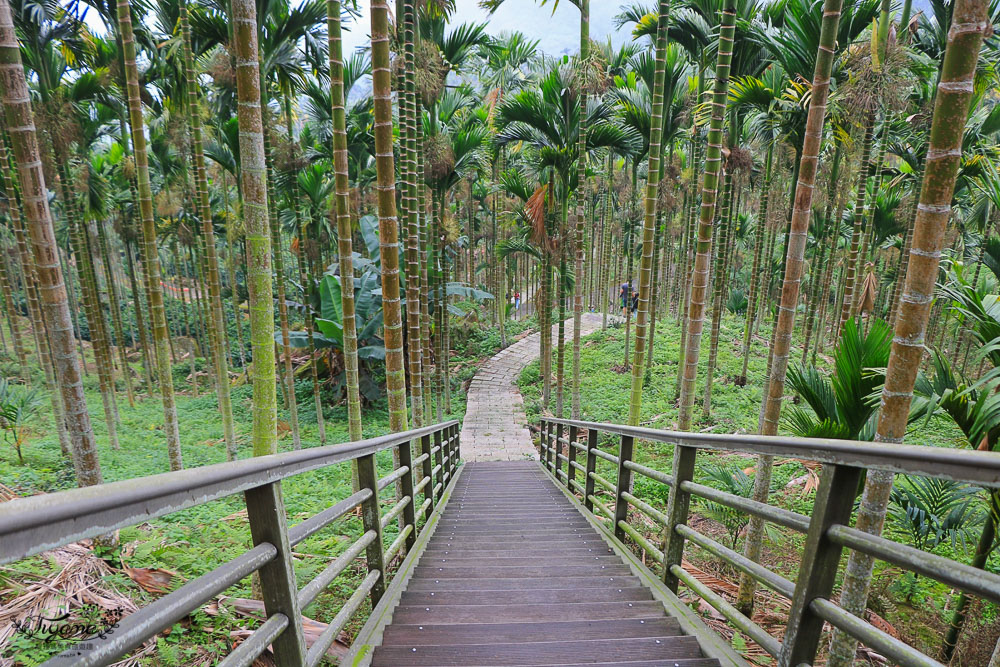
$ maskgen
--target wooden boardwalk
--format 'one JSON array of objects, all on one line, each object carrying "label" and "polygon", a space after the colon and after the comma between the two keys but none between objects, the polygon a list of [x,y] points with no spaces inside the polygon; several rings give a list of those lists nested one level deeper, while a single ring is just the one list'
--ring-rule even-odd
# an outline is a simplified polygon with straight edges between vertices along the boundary
[{"label": "wooden boardwalk", "polygon": [[400,598],[372,659],[372,666],[495,666],[586,665],[606,667],[711,667],[719,664],[717,660],[703,658],[697,638],[683,635],[677,620],[667,616],[663,607],[558,488],[553,485],[535,461],[467,462],[440,520]]}]

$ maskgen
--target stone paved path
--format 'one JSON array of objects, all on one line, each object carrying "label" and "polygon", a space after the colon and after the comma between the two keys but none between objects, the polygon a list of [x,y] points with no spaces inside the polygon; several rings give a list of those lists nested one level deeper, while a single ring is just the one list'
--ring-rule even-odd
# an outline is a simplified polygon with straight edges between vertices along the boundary
[{"label": "stone paved path", "polygon": [[[471,381],[467,398],[467,407],[461,434],[462,458],[467,461],[516,460],[535,457],[536,451],[531,439],[523,406],[523,399],[514,383],[523,368],[539,356],[539,333],[535,333],[516,342],[490,359]],[[581,336],[587,335],[601,328],[601,313],[583,313],[581,325]],[[571,317],[566,322],[566,342],[568,348],[572,343],[573,321]],[[553,342],[557,341],[557,326],[553,326]],[[571,351],[567,350],[567,372],[569,368]]]}]

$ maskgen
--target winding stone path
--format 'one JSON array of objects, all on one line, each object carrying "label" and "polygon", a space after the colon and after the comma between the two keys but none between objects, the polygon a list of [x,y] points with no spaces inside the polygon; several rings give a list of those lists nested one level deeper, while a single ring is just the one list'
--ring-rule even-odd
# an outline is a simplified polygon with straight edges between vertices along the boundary
[{"label": "winding stone path", "polygon": [[[534,333],[514,343],[487,361],[471,381],[467,398],[467,407],[461,434],[462,458],[467,461],[509,461],[535,457],[537,453],[532,442],[523,405],[523,399],[514,383],[522,369],[529,363],[539,357],[539,333]],[[601,313],[584,313],[581,322],[581,336],[585,336],[601,328]],[[572,345],[573,321],[571,317],[566,322],[566,343],[568,347]],[[557,340],[557,324],[553,329],[553,342]],[[572,356],[567,350],[567,370]]]}]

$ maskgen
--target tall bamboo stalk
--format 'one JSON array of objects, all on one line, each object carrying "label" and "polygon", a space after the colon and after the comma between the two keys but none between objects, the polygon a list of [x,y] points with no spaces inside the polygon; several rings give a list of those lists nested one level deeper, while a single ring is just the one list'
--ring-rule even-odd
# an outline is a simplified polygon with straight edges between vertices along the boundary
[{"label": "tall bamboo stalk", "polygon": [[72,321],[48,201],[48,194],[31,106],[30,95],[21,60],[19,43],[15,32],[8,0],[0,0],[0,85],[5,121],[10,137],[20,181],[25,223],[30,234],[38,291],[46,322],[48,338],[51,345],[55,381],[62,398],[65,422],[75,456],[74,461],[77,483],[81,486],[101,484],[102,475],[81,378],[79,360],[74,350]]},{"label": "tall bamboo stalk", "polygon": [[[904,439],[915,380],[925,351],[927,327],[948,221],[951,213],[955,182],[962,155],[962,139],[973,90],[976,66],[984,34],[989,29],[986,0],[956,0],[935,99],[930,138],[903,292],[900,299],[875,438],[876,443],[900,444]],[[859,530],[876,535],[881,533],[893,477],[891,472],[869,471],[855,526]],[[848,613],[863,615],[866,606],[874,558],[853,550],[849,557],[839,602]],[[831,646],[829,665],[841,666],[854,663],[856,640],[842,633],[835,633]]]},{"label": "tall bamboo stalk", "polygon": [[386,355],[386,377],[391,431],[396,432],[407,430],[406,383],[403,352],[403,337],[399,282],[398,226],[395,197],[395,172],[393,148],[391,65],[389,45],[389,8],[386,0],[371,0],[371,38],[377,185],[383,314]]},{"label": "tall bamboo stalk", "polygon": [[[807,117],[786,251],[785,270],[777,321],[773,339],[772,364],[761,431],[761,435],[776,435],[781,408],[796,312],[799,297],[819,156],[822,146],[824,125],[838,29],[843,0],[824,0],[820,37],[812,85],[812,94]],[[771,481],[772,456],[758,456],[754,484],[753,499],[766,503]],[[756,561],[760,558],[764,525],[759,518],[752,516],[743,550],[747,558]],[[748,617],[753,606],[753,593],[757,582],[748,576],[742,576],[736,604]]]},{"label": "tall bamboo stalk", "polygon": [[668,33],[669,0],[660,0],[658,8],[658,25],[657,29],[648,157],[647,176],[644,198],[642,250],[639,273],[639,301],[636,320],[636,337],[633,359],[628,423],[634,426],[639,424],[647,349],[647,335],[649,327],[656,230],[662,155],[664,93],[666,76],[666,56]]},{"label": "tall bamboo stalk", "polygon": [[225,445],[228,460],[235,459],[237,452],[234,421],[231,401],[227,351],[225,347],[225,332],[226,328],[222,303],[220,273],[208,189],[198,97],[198,86],[191,47],[191,33],[186,0],[179,0],[179,13],[186,80],[187,105],[194,170],[196,210],[201,221],[201,233],[205,248],[205,264],[207,271],[209,306],[209,330],[213,339],[212,356],[219,409],[221,414]]},{"label": "tall bamboo stalk", "polygon": [[682,375],[678,424],[680,430],[690,430],[695,394],[695,386],[704,322],[705,305],[719,177],[722,158],[721,153],[722,127],[728,95],[730,70],[736,17],[735,0],[725,0],[720,27],[719,44],[708,138],[708,147],[702,188],[695,263],[692,274],[688,307],[688,327]]},{"label": "tall bamboo stalk", "polygon": [[125,71],[131,135],[136,168],[139,206],[142,223],[144,246],[144,272],[152,320],[157,369],[164,414],[168,454],[171,470],[178,470],[183,468],[170,359],[169,336],[164,308],[159,257],[156,248],[156,230],[154,218],[147,149],[136,62],[136,49],[131,20],[130,3],[126,0],[117,0],[118,22],[124,51]]}]

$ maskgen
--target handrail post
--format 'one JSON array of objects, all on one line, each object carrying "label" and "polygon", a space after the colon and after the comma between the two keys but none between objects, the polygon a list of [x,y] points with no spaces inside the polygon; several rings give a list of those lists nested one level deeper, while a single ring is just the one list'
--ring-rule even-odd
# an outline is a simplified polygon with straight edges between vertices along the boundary
[{"label": "handrail post", "polygon": [[359,488],[367,488],[372,492],[370,497],[361,503],[363,528],[365,532],[375,531],[375,537],[366,549],[366,560],[369,573],[378,571],[379,575],[370,593],[371,603],[373,608],[377,605],[385,591],[384,551],[381,527],[378,493],[378,480],[374,454],[369,454],[358,457],[357,464]]},{"label": "handrail post", "polygon": [[461,425],[457,423],[453,425],[455,437],[455,445],[456,459],[461,459]]},{"label": "handrail post", "polygon": [[277,550],[277,556],[258,571],[265,611],[268,617],[281,613],[287,617],[289,625],[272,643],[276,664],[280,667],[301,667],[305,665],[306,649],[298,600],[298,588],[294,570],[284,503],[280,481],[248,489],[244,494],[252,540],[255,546],[262,543],[271,543]]},{"label": "handrail post", "polygon": [[546,420],[542,418],[541,422],[540,443],[540,461],[545,468],[548,468],[548,435],[552,425]]},{"label": "handrail post", "polygon": [[682,483],[693,479],[697,449],[677,443],[675,447],[672,471],[674,483],[670,490],[667,513],[669,523],[666,527],[666,533],[664,549],[664,562],[663,581],[672,592],[677,593],[679,581],[671,571],[673,564],[681,567],[685,540],[676,530],[677,526],[686,524],[688,518],[690,503],[690,494],[681,489]]},{"label": "handrail post", "polygon": [[586,462],[586,471],[584,487],[584,504],[587,511],[593,513],[593,504],[590,498],[594,495],[595,489],[595,482],[591,474],[596,472],[596,462],[597,458],[594,452],[598,448],[599,440],[599,432],[595,429],[588,430],[588,438]]},{"label": "handrail post", "polygon": [[458,466],[457,463],[457,435],[454,424],[447,428],[448,437],[449,461],[450,476],[449,479],[453,479]]},{"label": "handrail post", "polygon": [[566,487],[572,492],[572,486],[571,482],[575,480],[575,469],[573,464],[576,462],[576,449],[573,445],[576,441],[578,437],[579,429],[576,425],[570,425],[568,441],[570,443],[567,448],[567,470]]},{"label": "handrail post", "polygon": [[563,423],[558,423],[556,427],[556,437],[554,442],[553,463],[554,468],[553,473],[557,482],[559,481],[559,473],[561,469],[561,463],[559,457],[560,450],[562,445],[561,440],[563,439],[564,427]]},{"label": "handrail post", "polygon": [[431,436],[428,433],[420,438],[421,448],[421,454],[426,456],[422,464],[422,478],[426,477],[428,480],[424,487],[424,494],[425,500],[430,501],[425,514],[425,520],[429,518],[434,509],[435,503],[433,489],[434,485],[433,476],[433,458],[431,455]]},{"label": "handrail post", "polygon": [[623,541],[627,533],[620,527],[619,522],[623,521],[627,522],[628,501],[622,495],[626,492],[632,492],[632,471],[625,466],[626,461],[631,461],[633,456],[634,440],[632,436],[621,435],[618,457],[619,461],[617,483],[615,498],[615,522],[614,529],[616,538]]},{"label": "handrail post", "polygon": [[404,529],[408,524],[413,527],[406,539],[406,548],[408,552],[414,545],[416,540],[416,527],[414,482],[412,459],[412,440],[398,445],[400,467],[406,466],[407,470],[400,480],[402,497],[410,497],[410,501],[403,509],[400,530]]},{"label": "handrail post", "polygon": [[794,666],[804,663],[812,663],[817,650],[824,620],[811,611],[810,603],[817,598],[830,598],[843,548],[829,539],[826,532],[834,524],[849,525],[853,507],[862,469],[838,465],[825,465],[821,472],[820,483],[816,494],[788,620],[778,663],[781,667]]},{"label": "handrail post", "polygon": [[[438,479],[441,484],[441,489],[437,494],[436,503],[441,501],[444,491],[445,484],[444,483],[445,475],[444,456],[445,454],[441,430],[435,430],[433,435],[434,441],[434,445],[437,449],[435,456],[436,467],[438,467]],[[428,483],[432,486],[436,486],[433,479]]]}]

